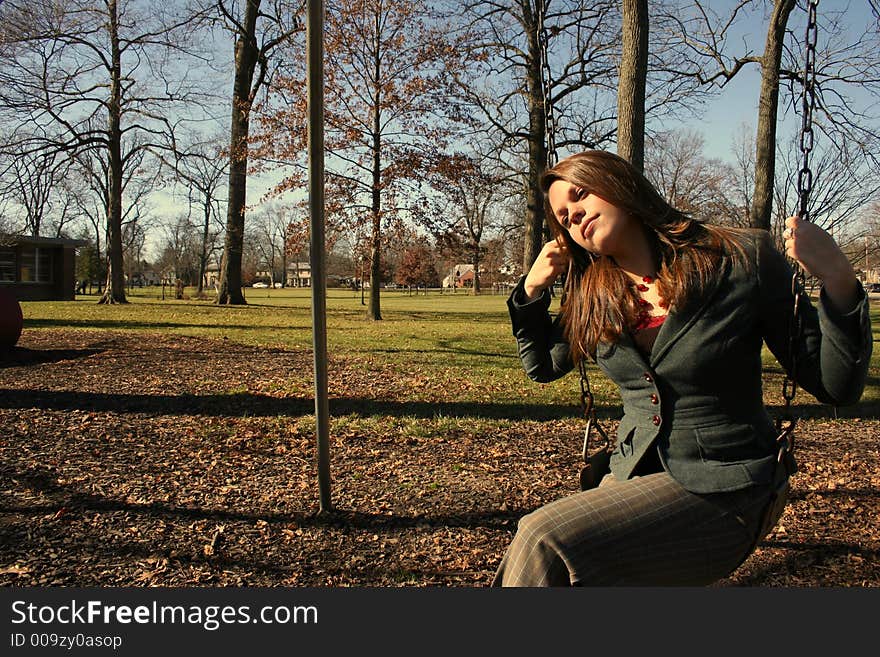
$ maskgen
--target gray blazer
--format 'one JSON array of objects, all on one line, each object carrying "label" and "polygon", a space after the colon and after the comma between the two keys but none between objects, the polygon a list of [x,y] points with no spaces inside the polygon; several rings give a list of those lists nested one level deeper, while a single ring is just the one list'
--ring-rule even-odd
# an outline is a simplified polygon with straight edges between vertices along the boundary
[{"label": "gray blazer", "polygon": [[[790,373],[789,336],[793,313],[792,271],[786,258],[776,250],[767,231],[750,231],[747,249],[751,267],[743,267],[726,258],[704,296],[684,309],[671,308],[647,359],[627,333],[615,344],[599,344],[596,365],[619,387],[624,409],[611,462],[611,471],[618,480],[628,479],[645,452],[655,444],[664,469],[688,490],[699,493],[729,491],[771,482],[776,464],[776,428],[763,403],[761,349],[764,341],[780,363]],[[843,315],[835,311],[822,289],[817,308],[808,303],[802,310],[804,340],[799,344],[797,383],[822,403],[845,405],[859,401],[865,384],[872,346],[868,299],[864,292],[855,310]],[[507,302],[524,370],[533,381],[550,382],[574,368],[559,317],[549,317],[550,292],[529,303],[524,294],[522,278]]]}]

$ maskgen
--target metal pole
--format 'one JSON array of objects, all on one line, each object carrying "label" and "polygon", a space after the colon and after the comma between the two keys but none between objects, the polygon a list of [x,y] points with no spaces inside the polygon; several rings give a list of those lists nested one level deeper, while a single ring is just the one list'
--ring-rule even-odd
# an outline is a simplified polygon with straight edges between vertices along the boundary
[{"label": "metal pole", "polygon": [[326,305],[324,197],[323,74],[323,27],[324,11],[323,0],[307,0],[307,38],[308,104],[309,123],[308,132],[309,200],[311,229],[310,250],[315,389],[315,402],[320,508],[319,512],[331,512],[329,440],[329,416],[327,362]]}]

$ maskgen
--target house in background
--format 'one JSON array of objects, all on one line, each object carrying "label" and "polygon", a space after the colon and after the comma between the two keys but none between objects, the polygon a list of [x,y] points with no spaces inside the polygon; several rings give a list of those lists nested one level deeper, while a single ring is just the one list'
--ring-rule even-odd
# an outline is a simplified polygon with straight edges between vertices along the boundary
[{"label": "house in background", "polygon": [[10,291],[18,301],[75,300],[75,252],[77,247],[85,246],[89,243],[85,240],[20,236],[0,236],[0,287]]},{"label": "house in background", "polygon": [[216,288],[220,277],[220,266],[216,263],[207,263],[205,270],[205,279],[203,283],[204,287],[211,288]]},{"label": "house in background", "polygon": [[156,271],[151,269],[143,271],[140,278],[144,286],[156,286],[161,285],[162,281],[162,276]]},{"label": "house in background", "polygon": [[474,268],[472,264],[456,264],[453,268],[449,275],[443,279],[442,284],[444,288],[456,287],[454,288],[473,287],[474,272]]},{"label": "house in background", "polygon": [[309,262],[287,262],[286,281],[286,287],[311,287],[311,266]]}]

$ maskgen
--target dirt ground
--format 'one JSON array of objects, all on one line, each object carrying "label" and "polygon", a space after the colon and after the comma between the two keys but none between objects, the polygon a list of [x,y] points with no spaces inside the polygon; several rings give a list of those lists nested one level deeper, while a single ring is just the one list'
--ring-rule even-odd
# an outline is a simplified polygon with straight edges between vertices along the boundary
[{"label": "dirt ground", "polygon": [[[331,450],[334,513],[319,515],[311,398],[290,391],[290,379],[311,380],[311,353],[251,347],[177,336],[54,330],[26,330],[17,347],[0,361],[0,584],[24,586],[487,586],[522,514],[577,489],[579,419],[521,419],[487,432],[485,424],[452,423],[442,438],[400,430],[393,417],[394,408],[423,416],[426,424],[436,420],[430,404],[406,404],[409,388],[406,376],[367,356],[330,361],[333,432]],[[880,420],[802,420],[798,434],[799,473],[793,480],[793,497],[779,524],[740,569],[716,586],[880,586],[880,467]],[[352,413],[375,421],[351,421]]]}]

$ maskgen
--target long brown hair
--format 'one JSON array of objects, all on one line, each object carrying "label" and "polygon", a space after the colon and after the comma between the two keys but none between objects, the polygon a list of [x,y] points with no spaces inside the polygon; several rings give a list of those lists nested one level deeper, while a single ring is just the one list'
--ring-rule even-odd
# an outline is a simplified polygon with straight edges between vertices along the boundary
[{"label": "long brown hair", "polygon": [[701,223],[670,205],[646,178],[625,159],[606,151],[587,151],[567,157],[543,174],[541,181],[547,222],[556,239],[566,245],[571,255],[571,263],[564,287],[564,299],[561,310],[573,360],[577,363],[588,354],[594,357],[599,342],[615,343],[628,328],[634,325],[639,312],[638,295],[630,279],[610,257],[589,252],[574,241],[567,230],[560,225],[549,204],[547,192],[554,181],[563,180],[582,188],[623,210],[640,221],[654,253],[659,293],[671,308],[681,309],[703,295],[711,279],[719,274],[726,255],[745,263],[744,231]]}]

